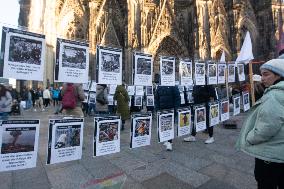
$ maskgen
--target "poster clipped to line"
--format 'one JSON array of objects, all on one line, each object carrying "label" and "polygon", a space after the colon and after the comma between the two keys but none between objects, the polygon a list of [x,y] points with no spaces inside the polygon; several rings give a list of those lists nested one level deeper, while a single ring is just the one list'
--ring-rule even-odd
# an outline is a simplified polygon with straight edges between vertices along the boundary
[{"label": "poster clipped to line", "polygon": [[240,114],[240,95],[238,94],[236,95],[234,95],[233,98],[233,114],[234,116]]},{"label": "poster clipped to line", "polygon": [[94,142],[94,148],[93,153],[94,151],[94,156],[101,156],[114,153],[120,152],[120,135],[121,119],[117,116],[107,116],[103,117],[94,117],[95,123],[95,128],[93,144]]},{"label": "poster clipped to line", "polygon": [[229,114],[229,101],[226,97],[225,99],[222,99],[220,104],[221,108],[220,106],[221,116],[221,120],[222,122],[228,120],[230,115]]},{"label": "poster clipped to line", "polygon": [[216,125],[219,124],[220,121],[219,116],[220,118],[219,113],[219,105],[218,101],[210,103],[209,104],[209,126],[211,127]]},{"label": "poster clipped to line", "polygon": [[195,64],[195,85],[205,85],[205,63],[201,63],[197,62]]},{"label": "poster clipped to line", "polygon": [[122,49],[115,48],[109,47],[97,46],[97,54],[96,52],[97,58],[97,82],[101,84],[110,84],[121,85],[122,83]]},{"label": "poster clipped to line", "polygon": [[152,85],[152,77],[153,71],[152,73],[153,67],[153,59],[152,55],[136,52],[134,54],[134,65],[133,63],[134,69],[134,85],[148,86]]},{"label": "poster clipped to line", "polygon": [[153,86],[146,86],[146,95],[154,95],[153,92]]},{"label": "poster clipped to line", "polygon": [[230,83],[235,82],[235,65],[233,64],[228,64],[228,82]]},{"label": "poster clipped to line", "polygon": [[170,140],[174,138],[174,110],[170,110],[168,111],[161,111],[157,113],[157,118],[158,134],[158,138],[159,142],[164,142]]},{"label": "poster clipped to line", "polygon": [[127,92],[129,96],[133,96],[135,93],[135,86],[127,86]]},{"label": "poster clipped to line", "polygon": [[135,96],[134,99],[134,106],[139,106],[139,107],[143,105],[143,100],[142,96]]},{"label": "poster clipped to line", "polygon": [[250,92],[247,91],[243,92],[243,96],[242,94],[243,100],[243,109],[244,111],[248,111],[250,108],[250,104],[249,93]]},{"label": "poster clipped to line", "polygon": [[217,64],[213,63],[208,63],[207,65],[208,79],[207,77],[208,81],[208,85],[212,85],[217,84],[217,67],[216,69]]},{"label": "poster clipped to line", "polygon": [[89,44],[87,43],[77,41],[73,41],[59,38],[57,38],[56,53],[56,58],[54,74],[54,80],[57,82],[68,82],[72,81],[74,83],[87,83],[88,81],[89,65]]},{"label": "poster clipped to line", "polygon": [[190,134],[191,132],[191,109],[189,108],[184,108],[182,109],[178,109],[178,120],[177,135],[178,137]]},{"label": "poster clipped to line", "polygon": [[225,84],[225,80],[226,74],[225,76],[226,70],[226,64],[219,63],[218,66],[218,84]]},{"label": "poster clipped to line", "polygon": [[194,122],[196,130],[196,132],[202,131],[206,129],[206,109],[205,105],[201,104],[199,105],[194,106]]},{"label": "poster clipped to line", "polygon": [[38,150],[38,144],[40,121],[38,120],[7,120],[2,122],[0,126],[0,144],[1,148],[0,161],[0,171],[6,171],[23,169],[36,167],[37,156]]},{"label": "poster clipped to line", "polygon": [[81,159],[82,155],[83,133],[84,119],[80,118],[70,118],[68,119],[53,119],[49,120],[48,140],[47,159],[47,164],[52,164],[69,161]]},{"label": "poster clipped to line", "polygon": [[191,85],[193,84],[192,67],[192,61],[190,60],[182,59],[181,61],[180,59],[179,67],[180,79],[180,83],[182,86],[186,86]]},{"label": "poster clipped to line", "polygon": [[149,95],[151,96],[146,96],[146,106],[154,106],[154,95]]},{"label": "poster clipped to line", "polygon": [[245,64],[237,64],[238,75],[239,81],[245,81],[244,65]]},{"label": "poster clipped to line", "polygon": [[131,135],[130,148],[135,148],[150,145],[151,137],[152,120],[152,116],[151,113],[145,113],[143,114],[133,114],[131,118]]},{"label": "poster clipped to line", "polygon": [[4,27],[3,26],[2,33],[1,55],[0,60],[0,76],[6,78],[12,78],[22,80],[26,80],[43,81],[43,75],[45,60],[45,36],[40,34],[33,33],[26,31]]},{"label": "poster clipped to line", "polygon": [[135,95],[138,95],[143,96],[144,95],[144,91],[143,86],[135,86]]},{"label": "poster clipped to line", "polygon": [[169,57],[161,56],[160,59],[160,66],[161,86],[175,86],[175,58],[173,57]]}]

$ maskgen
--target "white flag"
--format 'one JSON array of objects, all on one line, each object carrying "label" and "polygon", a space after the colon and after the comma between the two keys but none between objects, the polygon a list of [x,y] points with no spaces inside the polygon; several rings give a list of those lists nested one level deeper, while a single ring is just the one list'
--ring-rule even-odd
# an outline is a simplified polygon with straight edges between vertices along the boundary
[{"label": "white flag", "polygon": [[250,60],[254,59],[254,57],[252,51],[252,46],[250,34],[251,33],[247,32],[242,46],[241,49],[241,50],[238,57],[237,58],[235,62],[235,64],[242,63],[243,63],[247,64]]}]

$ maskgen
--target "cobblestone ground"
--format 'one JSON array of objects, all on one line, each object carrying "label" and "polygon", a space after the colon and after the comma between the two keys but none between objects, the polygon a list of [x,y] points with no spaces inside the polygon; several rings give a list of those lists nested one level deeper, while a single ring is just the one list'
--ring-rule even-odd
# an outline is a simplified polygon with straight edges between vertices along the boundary
[{"label": "cobblestone ground", "polygon": [[240,130],[245,113],[231,118],[237,121],[238,125],[237,129],[227,129],[220,125],[215,127],[214,132],[215,143],[211,144],[203,144],[208,134],[201,132],[197,134],[197,141],[192,143],[184,143],[181,137],[173,140],[173,151],[168,152],[162,144],[157,142],[157,133],[155,120],[153,121],[152,138],[151,145],[135,149],[129,149],[130,133],[130,123],[126,122],[126,129],[122,132],[121,139],[121,152],[115,154],[98,157],[92,157],[92,138],[94,130],[92,117],[85,117],[83,155],[81,160],[55,164],[46,166],[48,119],[53,116],[53,109],[51,108],[43,112],[24,111],[22,116],[25,118],[41,119],[38,159],[36,168],[4,172],[0,172],[0,189],[78,189],[107,188],[140,189],[248,189],[252,189],[256,188],[256,183],[253,175],[254,163],[254,159],[241,152],[237,151],[234,146]]}]

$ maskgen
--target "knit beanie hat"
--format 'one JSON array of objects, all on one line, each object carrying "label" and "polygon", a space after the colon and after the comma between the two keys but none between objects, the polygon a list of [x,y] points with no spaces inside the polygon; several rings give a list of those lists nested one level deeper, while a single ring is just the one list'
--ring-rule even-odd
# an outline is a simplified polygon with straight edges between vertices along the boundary
[{"label": "knit beanie hat", "polygon": [[284,78],[284,59],[274,59],[270,60],[263,64],[260,68],[261,69],[266,69],[275,73],[279,75]]}]

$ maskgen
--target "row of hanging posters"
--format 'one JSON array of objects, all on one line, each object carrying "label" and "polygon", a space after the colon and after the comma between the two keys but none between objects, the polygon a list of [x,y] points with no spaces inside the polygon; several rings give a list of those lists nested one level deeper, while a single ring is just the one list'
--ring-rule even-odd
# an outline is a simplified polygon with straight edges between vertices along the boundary
[{"label": "row of hanging posters", "polygon": [[[39,136],[40,120],[7,120],[1,122],[0,129],[0,145],[1,149],[0,160],[0,171],[6,171],[31,168],[36,166]],[[51,164],[82,159],[84,118],[74,118],[60,119],[49,119],[47,154],[47,159],[46,164]],[[220,101],[211,102],[206,112],[207,107],[203,104],[193,106],[193,111],[194,119],[192,124],[192,115],[191,108],[187,107],[178,109],[177,134],[178,137],[190,134],[194,123],[197,132],[201,131],[206,129],[206,113],[209,113],[209,126],[215,126],[221,121],[225,121],[229,119],[229,101],[227,98]],[[100,115],[94,117],[93,152],[93,156],[100,156],[120,152],[120,133],[121,121],[120,116],[112,115]],[[152,117],[152,113],[137,113],[132,115],[131,120],[131,129],[130,148],[136,148],[150,145],[151,141]],[[167,110],[157,112],[158,141],[163,142],[169,140],[174,139],[175,135],[174,124],[175,117],[174,110]],[[233,115],[240,114],[241,97],[239,93],[238,95],[233,96]],[[246,111],[250,108],[248,91],[242,94],[242,99],[244,111]]]}]

